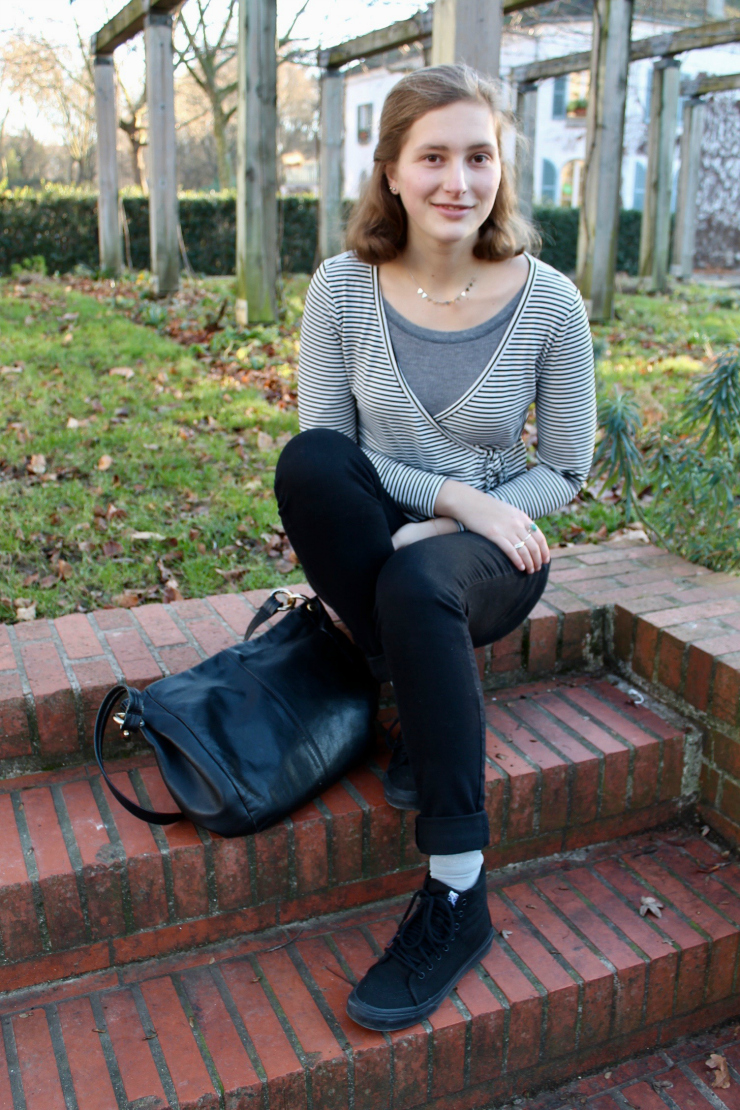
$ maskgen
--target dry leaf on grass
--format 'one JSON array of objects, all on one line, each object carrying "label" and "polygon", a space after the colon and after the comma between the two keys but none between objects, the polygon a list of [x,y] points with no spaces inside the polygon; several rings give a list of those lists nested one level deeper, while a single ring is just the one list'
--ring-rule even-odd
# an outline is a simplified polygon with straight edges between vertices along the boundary
[{"label": "dry leaf on grass", "polygon": [[97,469],[100,471],[107,471],[112,465],[113,461],[110,455],[103,454],[99,459],[97,465]]},{"label": "dry leaf on grass", "polygon": [[30,460],[26,465],[26,469],[28,473],[39,476],[45,474],[47,466],[45,455],[41,454],[32,454]]},{"label": "dry leaf on grass", "polygon": [[124,550],[123,545],[117,541],[106,541],[103,545],[102,550],[105,557],[110,558],[117,556],[122,555]]},{"label": "dry leaf on grass", "polygon": [[132,608],[138,606],[140,602],[139,595],[134,592],[127,591],[113,597],[112,600],[113,604],[117,607],[126,608]]},{"label": "dry leaf on grass", "polygon": [[65,346],[69,346],[73,341],[73,334],[71,331],[67,331],[62,338],[61,343]]},{"label": "dry leaf on grass", "polygon": [[257,444],[258,450],[262,452],[273,449],[275,445],[275,441],[272,436],[259,430],[257,437]]},{"label": "dry leaf on grass", "polygon": [[162,594],[163,600],[166,603],[170,603],[185,600],[178,587],[178,581],[174,578],[171,579],[165,583]]},{"label": "dry leaf on grass", "polygon": [[74,572],[72,565],[68,562],[60,558],[56,565],[57,574],[59,578],[65,581],[70,579]]},{"label": "dry leaf on grass", "polygon": [[36,619],[36,605],[35,603],[22,606],[18,606],[16,602],[16,617],[18,621],[31,621]]},{"label": "dry leaf on grass", "polygon": [[133,540],[150,541],[163,541],[167,538],[162,534],[157,532],[139,531],[131,532],[130,538]]},{"label": "dry leaf on grass", "polygon": [[712,1053],[706,1061],[704,1065],[714,1071],[712,1083],[712,1087],[716,1089],[729,1089],[731,1084],[728,1066],[726,1058],[720,1054],[716,1053]]},{"label": "dry leaf on grass", "polygon": [[113,367],[108,372],[110,376],[115,376],[120,377],[126,380],[129,380],[134,377],[135,371],[130,367]]},{"label": "dry leaf on grass", "polygon": [[57,585],[59,580],[56,576],[50,574],[41,578],[38,584],[43,589],[49,589]]},{"label": "dry leaf on grass", "polygon": [[24,579],[22,585],[25,587],[33,585],[39,581],[39,575],[36,571],[27,575]]}]

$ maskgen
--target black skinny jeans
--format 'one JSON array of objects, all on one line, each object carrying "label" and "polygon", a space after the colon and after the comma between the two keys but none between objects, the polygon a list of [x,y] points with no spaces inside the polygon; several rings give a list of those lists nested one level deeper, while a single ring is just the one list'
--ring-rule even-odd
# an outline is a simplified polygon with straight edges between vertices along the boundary
[{"label": "black skinny jeans", "polygon": [[505,637],[525,619],[545,589],[549,566],[531,574],[517,569],[494,542],[468,531],[428,538],[395,550],[390,537],[409,519],[384,489],[372,463],[351,439],[331,429],[318,428],[300,433],[287,444],[278,460],[275,489],[282,522],[313,589],[342,619],[365,654],[376,678],[392,680],[401,724],[420,798],[421,810],[416,819],[416,842],[421,853],[449,854],[484,848],[490,840],[484,803],[485,722],[483,696],[473,648]]}]

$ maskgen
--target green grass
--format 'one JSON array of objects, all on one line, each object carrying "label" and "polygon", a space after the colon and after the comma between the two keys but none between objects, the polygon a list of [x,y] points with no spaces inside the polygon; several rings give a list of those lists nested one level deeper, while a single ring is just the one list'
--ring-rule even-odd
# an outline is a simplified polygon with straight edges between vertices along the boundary
[{"label": "green grass", "polygon": [[[299,276],[286,282],[281,325],[240,331],[233,326],[233,283],[228,279],[186,280],[179,295],[166,303],[153,300],[145,274],[114,284],[84,276],[58,280],[36,277],[27,285],[0,280],[0,358],[4,429],[0,451],[0,620],[14,620],[19,600],[35,604],[38,617],[116,604],[135,591],[140,601],[172,597],[172,578],[183,597],[301,581],[302,569],[288,570],[272,489],[275,464],[284,439],[298,430],[295,402],[298,328],[307,279]],[[617,320],[593,330],[599,356],[598,385],[602,393],[616,385],[636,393],[647,427],[675,411],[692,379],[706,368],[712,352],[740,335],[740,299],[727,293],[693,285],[663,297],[623,294],[617,298]],[[620,503],[609,496],[596,500],[586,490],[568,507],[541,522],[551,544],[604,538],[624,524]],[[134,370],[132,378],[109,375],[116,366]],[[134,533],[154,533],[165,538],[136,539]],[[104,455],[111,459],[108,469],[99,469]]]}]

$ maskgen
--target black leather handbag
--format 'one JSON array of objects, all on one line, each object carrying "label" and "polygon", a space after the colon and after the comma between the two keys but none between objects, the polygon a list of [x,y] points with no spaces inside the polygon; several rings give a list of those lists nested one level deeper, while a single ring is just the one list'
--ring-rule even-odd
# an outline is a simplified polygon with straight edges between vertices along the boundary
[{"label": "black leather handbag", "polygon": [[[184,817],[226,838],[262,831],[313,798],[340,778],[363,754],[372,738],[379,689],[360,650],[335,626],[320,600],[277,588],[251,621],[243,642],[226,649],[186,671],[154,682],[143,691],[120,684],[109,691],[99,708],[94,731],[94,750],[98,765],[114,796],[130,813],[152,824],[170,824]],[[106,724],[119,701],[122,707],[113,717],[125,736],[140,731],[154,751],[163,779],[181,812],[167,813],[145,809],[122,794],[111,781],[104,766],[103,743]],[[250,643],[253,632],[277,611],[291,610],[274,626]]]}]

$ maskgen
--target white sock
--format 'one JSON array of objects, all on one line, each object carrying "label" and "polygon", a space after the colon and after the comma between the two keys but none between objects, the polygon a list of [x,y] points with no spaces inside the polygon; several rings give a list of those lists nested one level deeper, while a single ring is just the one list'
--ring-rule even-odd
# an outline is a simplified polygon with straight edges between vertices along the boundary
[{"label": "white sock", "polygon": [[431,855],[429,864],[431,877],[459,892],[465,891],[471,888],[477,880],[484,861],[482,851],[475,850],[461,853],[445,855]]}]

